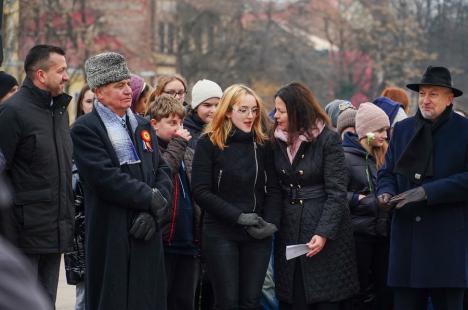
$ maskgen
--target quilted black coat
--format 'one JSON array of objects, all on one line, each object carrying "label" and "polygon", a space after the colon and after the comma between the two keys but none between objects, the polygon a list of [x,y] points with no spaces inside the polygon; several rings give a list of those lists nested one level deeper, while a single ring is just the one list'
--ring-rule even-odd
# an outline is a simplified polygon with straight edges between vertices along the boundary
[{"label": "quilted black coat", "polygon": [[[319,136],[313,142],[303,142],[291,165],[286,152],[286,142],[276,140],[274,152],[275,165],[281,184],[283,195],[283,208],[280,229],[276,236],[275,253],[276,290],[277,296],[282,302],[293,303],[293,278],[297,260],[301,267],[307,304],[328,301],[339,301],[350,297],[358,291],[358,284],[353,235],[346,195],[346,189],[347,177],[344,156],[339,136],[329,128],[325,128]],[[285,255],[285,249],[287,245],[302,244],[309,242],[312,236],[316,234],[328,238],[325,246],[321,252],[310,258],[303,256],[287,261]]]}]

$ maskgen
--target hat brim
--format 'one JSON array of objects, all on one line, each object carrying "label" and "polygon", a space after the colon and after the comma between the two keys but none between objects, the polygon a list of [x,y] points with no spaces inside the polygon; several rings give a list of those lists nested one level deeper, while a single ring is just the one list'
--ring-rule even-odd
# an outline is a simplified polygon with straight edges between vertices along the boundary
[{"label": "hat brim", "polygon": [[438,86],[448,88],[452,90],[454,94],[454,97],[458,97],[463,95],[463,91],[460,90],[456,88],[447,86],[447,85],[427,83],[417,83],[413,84],[407,84],[406,86],[407,88],[416,92],[419,92],[419,87],[422,85],[434,86]]}]

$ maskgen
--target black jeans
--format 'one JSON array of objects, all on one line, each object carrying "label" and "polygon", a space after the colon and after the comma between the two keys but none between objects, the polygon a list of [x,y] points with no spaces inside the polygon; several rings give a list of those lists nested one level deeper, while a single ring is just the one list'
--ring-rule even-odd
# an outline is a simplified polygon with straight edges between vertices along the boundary
[{"label": "black jeans", "polygon": [[167,310],[193,310],[195,303],[195,292],[198,280],[199,270],[200,266],[199,259],[196,257],[188,255],[165,254],[166,282],[167,280]]},{"label": "black jeans", "polygon": [[228,238],[217,235],[216,232],[210,232],[205,231],[202,244],[207,263],[208,272],[213,288],[215,299],[215,309],[262,309],[260,304],[261,292],[265,277],[271,253],[271,238],[267,238],[263,240],[256,240],[246,235],[245,231],[241,236]]},{"label": "black jeans", "polygon": [[430,295],[434,310],[463,310],[463,306],[464,288],[432,288],[428,289],[410,288],[404,288],[398,287],[394,289],[394,310],[427,310],[428,298]]},{"label": "black jeans", "polygon": [[[388,255],[389,257],[389,242],[388,238],[355,234],[355,238],[357,263],[360,286],[360,292],[356,299],[355,310],[373,309],[380,310],[391,310],[393,307],[392,291],[387,285]],[[365,301],[373,298],[373,300],[367,302]]]},{"label": "black jeans", "polygon": [[61,258],[61,254],[25,254],[30,263],[33,268],[34,275],[42,285],[49,298],[52,305],[55,305],[58,282],[59,278],[59,274]]}]

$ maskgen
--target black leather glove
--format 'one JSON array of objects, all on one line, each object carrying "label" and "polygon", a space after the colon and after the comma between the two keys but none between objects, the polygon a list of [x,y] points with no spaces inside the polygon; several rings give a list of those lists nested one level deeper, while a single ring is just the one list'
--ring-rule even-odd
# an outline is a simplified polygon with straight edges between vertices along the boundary
[{"label": "black leather glove", "polygon": [[157,221],[161,224],[165,219],[168,215],[167,204],[167,200],[164,198],[159,190],[155,188],[153,188],[152,192],[152,196],[150,212],[156,217]]},{"label": "black leather glove", "polygon": [[255,213],[241,213],[237,220],[237,224],[244,226],[249,226],[258,225],[259,223],[259,219],[260,217]]},{"label": "black leather glove", "polygon": [[427,199],[426,193],[423,187],[420,186],[413,189],[408,190],[395,196],[390,199],[389,203],[391,206],[395,206],[396,210],[404,206],[409,203],[412,203],[422,201]]},{"label": "black leather glove", "polygon": [[253,238],[258,239],[263,239],[271,236],[278,230],[276,226],[276,225],[273,224],[265,221],[263,218],[259,217],[259,224],[254,226],[250,226],[246,228],[246,230]]},{"label": "black leather glove", "polygon": [[377,199],[379,207],[385,210],[388,210],[392,208],[392,205],[389,204],[390,200],[392,197],[393,196],[387,193],[384,193],[378,196],[377,195]]},{"label": "black leather glove", "polygon": [[136,239],[144,239],[145,241],[149,240],[153,236],[156,231],[156,223],[152,215],[146,212],[140,212],[134,219],[131,227],[129,233]]}]

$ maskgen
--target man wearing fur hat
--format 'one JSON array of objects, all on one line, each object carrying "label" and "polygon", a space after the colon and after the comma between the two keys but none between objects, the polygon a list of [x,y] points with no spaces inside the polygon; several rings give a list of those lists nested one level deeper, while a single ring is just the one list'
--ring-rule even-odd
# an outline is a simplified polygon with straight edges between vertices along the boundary
[{"label": "man wearing fur hat", "polygon": [[170,171],[160,156],[156,137],[148,121],[132,113],[131,109],[132,95],[130,84],[130,74],[124,57],[118,53],[106,52],[89,58],[85,64],[87,82],[96,95],[93,111],[82,117],[77,121],[72,129],[72,137],[74,145],[74,154],[83,185],[86,204],[86,263],[86,309],[166,309],[164,266],[162,242],[158,222],[162,220],[171,188]]},{"label": "man wearing fur hat", "polygon": [[426,309],[428,296],[430,296],[435,310],[442,309],[463,310],[463,293],[468,284],[468,120],[453,112],[453,99],[464,94],[453,86],[448,68],[429,66],[424,74],[420,83],[408,84],[408,88],[419,93],[419,108],[415,116],[404,120],[396,124],[384,165],[378,176],[378,197],[381,205],[394,208],[391,228],[388,284],[395,289],[395,309]]}]

